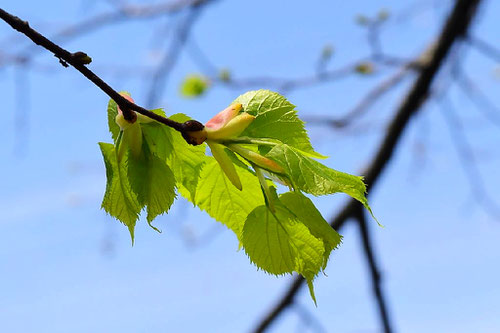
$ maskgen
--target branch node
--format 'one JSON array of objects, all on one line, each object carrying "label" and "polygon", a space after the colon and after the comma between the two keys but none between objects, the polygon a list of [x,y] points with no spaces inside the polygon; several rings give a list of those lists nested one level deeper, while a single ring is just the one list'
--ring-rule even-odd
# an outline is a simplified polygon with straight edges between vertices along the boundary
[{"label": "branch node", "polygon": [[68,68],[69,66],[67,62],[62,58],[60,56],[54,55],[57,59],[58,57],[59,62],[63,67]]},{"label": "branch node", "polygon": [[123,118],[130,123],[135,123],[137,120],[137,116],[136,112],[133,111],[127,107],[121,106],[119,106],[122,111],[123,115]]},{"label": "branch node", "polygon": [[91,63],[93,59],[84,52],[80,51],[77,52],[71,54],[71,56],[72,60],[81,65],[87,65]]},{"label": "branch node", "polygon": [[186,142],[192,145],[199,145],[203,143],[206,139],[206,131],[204,131],[205,126],[201,123],[195,120],[188,120],[182,124],[181,129],[181,133]]}]

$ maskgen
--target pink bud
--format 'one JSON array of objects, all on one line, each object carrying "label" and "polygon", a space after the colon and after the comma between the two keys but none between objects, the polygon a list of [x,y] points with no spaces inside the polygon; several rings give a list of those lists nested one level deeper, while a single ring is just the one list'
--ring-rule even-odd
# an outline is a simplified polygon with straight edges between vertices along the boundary
[{"label": "pink bud", "polygon": [[256,117],[245,112],[239,113],[243,105],[239,104],[234,104],[222,111],[206,123],[205,127],[208,140],[219,140],[233,138],[239,135],[251,124]]},{"label": "pink bud", "polygon": [[230,120],[237,116],[239,112],[242,108],[242,104],[239,103],[231,105],[222,111],[220,112],[208,121],[205,125],[206,128],[209,129],[208,128],[212,130],[217,130],[221,128],[227,124]]},{"label": "pink bud", "polygon": [[[120,92],[121,97],[122,96],[131,102],[134,103],[134,101],[131,96],[123,92]],[[119,106],[118,107],[118,114],[123,114],[123,113]]]}]

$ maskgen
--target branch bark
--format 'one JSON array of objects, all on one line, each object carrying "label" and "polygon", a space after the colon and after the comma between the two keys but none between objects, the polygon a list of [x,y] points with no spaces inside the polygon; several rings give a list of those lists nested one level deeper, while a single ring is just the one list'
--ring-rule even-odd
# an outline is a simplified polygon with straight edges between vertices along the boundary
[{"label": "branch bark", "polygon": [[[468,30],[481,0],[457,0],[442,29],[437,39],[424,54],[419,62],[421,65],[419,74],[398,108],[387,129],[386,134],[369,166],[364,173],[366,185],[369,189],[373,188],[390,162],[397,145],[412,116],[416,114],[428,97],[432,83],[455,42],[463,38]],[[301,276],[294,278],[285,294],[258,324],[254,332],[265,332],[277,318],[293,303],[297,293],[305,282]],[[351,199],[331,221],[331,226],[337,230],[341,228],[349,218],[354,217],[358,203]]]}]

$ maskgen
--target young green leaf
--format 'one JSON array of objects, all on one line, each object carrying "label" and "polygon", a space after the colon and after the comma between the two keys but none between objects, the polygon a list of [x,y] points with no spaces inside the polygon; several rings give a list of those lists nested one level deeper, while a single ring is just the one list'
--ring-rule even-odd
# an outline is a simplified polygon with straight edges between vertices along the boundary
[{"label": "young green leaf", "polygon": [[260,268],[272,274],[279,275],[288,273],[297,272],[306,278],[310,289],[311,296],[315,302],[314,292],[312,288],[312,281],[323,266],[325,248],[322,240],[314,236],[308,228],[292,213],[282,205],[277,205],[274,214],[265,206],[260,206],[254,209],[248,216],[243,229],[242,242],[246,252],[252,262]]},{"label": "young green leaf", "polygon": [[173,174],[169,167],[161,160],[152,154],[149,163],[149,179],[147,213],[147,221],[150,223],[159,215],[167,212],[173,203],[176,196],[175,191],[175,179]]},{"label": "young green leaf", "polygon": [[241,103],[244,111],[257,117],[241,135],[253,138],[267,138],[276,139],[284,143],[308,153],[317,158],[325,158],[324,156],[314,151],[304,127],[304,122],[299,119],[294,105],[289,102],[286,98],[277,93],[266,90],[259,90],[255,91],[250,91],[238,97],[233,103]]},{"label": "young green leaf", "polygon": [[143,153],[137,158],[129,156],[128,165],[128,176],[132,188],[137,195],[138,199],[142,206],[146,206],[147,216],[147,220],[150,225],[154,218],[159,215],[167,212],[174,201],[175,197],[175,179],[173,174],[167,164],[156,156],[150,153],[147,144],[143,145]]},{"label": "young green leaf", "polygon": [[[190,145],[182,138],[181,134],[157,122],[146,123],[141,125],[145,139],[152,153],[168,164],[174,175],[180,192],[193,202],[200,173],[206,158],[205,153],[205,148],[203,145],[195,146]],[[169,118],[178,122],[184,122],[191,119],[183,114],[175,114]],[[166,116],[160,108],[152,111],[163,116]]]},{"label": "young green leaf", "polygon": [[[167,163],[172,170],[177,181],[180,193],[189,200],[194,202],[201,171],[207,159],[205,152],[206,147],[203,145],[194,146],[190,145],[182,138],[181,134],[173,130],[169,129],[171,136],[172,144],[173,148],[170,155],[167,158]],[[175,114],[169,118],[178,122],[183,122],[192,119],[183,114]]]},{"label": "young green leaf", "polygon": [[282,194],[279,198],[281,203],[285,206],[308,228],[312,235],[322,240],[324,244],[324,257],[322,269],[325,269],[329,258],[330,253],[340,245],[342,238],[327,222],[322,216],[321,214],[314,205],[311,200],[299,192],[295,191],[293,192],[289,192]]},{"label": "young green leaf", "polygon": [[99,145],[105,161],[107,181],[105,195],[102,203],[102,207],[107,213],[120,221],[128,227],[133,242],[135,225],[142,207],[137,198],[137,196],[133,191],[129,182],[126,168],[127,162],[127,153],[119,166],[114,145],[100,142]]},{"label": "young green leaf", "polygon": [[294,187],[303,191],[317,196],[342,192],[347,194],[360,202],[372,213],[365,195],[366,187],[362,180],[362,177],[355,176],[332,169],[304,155],[296,149],[286,144],[281,145],[276,145],[266,156],[276,161],[284,168],[286,173]]},{"label": "young green leaf", "polygon": [[140,125],[146,142],[151,152],[162,160],[166,161],[174,150],[172,134],[170,129],[162,124],[155,122]]},{"label": "young green leaf", "polygon": [[260,187],[260,183],[253,173],[245,166],[233,160],[236,172],[241,180],[242,186],[242,191],[238,190],[230,181],[226,176],[219,165],[214,158],[208,158],[208,162],[205,165],[201,173],[199,182],[196,190],[195,203],[199,208],[206,211],[209,215],[229,228],[240,238],[242,229],[248,214],[256,207],[264,204],[264,199]]}]

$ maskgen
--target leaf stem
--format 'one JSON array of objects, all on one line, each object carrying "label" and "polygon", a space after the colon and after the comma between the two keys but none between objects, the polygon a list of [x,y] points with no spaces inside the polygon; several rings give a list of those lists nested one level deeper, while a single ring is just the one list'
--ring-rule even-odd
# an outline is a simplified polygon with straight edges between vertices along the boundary
[{"label": "leaf stem", "polygon": [[230,144],[253,144],[267,146],[275,146],[279,143],[271,140],[273,139],[256,139],[244,136],[241,137],[233,138],[221,140],[221,143],[225,145]]},{"label": "leaf stem", "polygon": [[272,213],[276,212],[275,211],[275,208],[273,199],[269,189],[269,185],[268,185],[262,169],[253,163],[251,163],[252,166],[255,171],[256,174],[261,186],[264,196],[266,204]]}]

